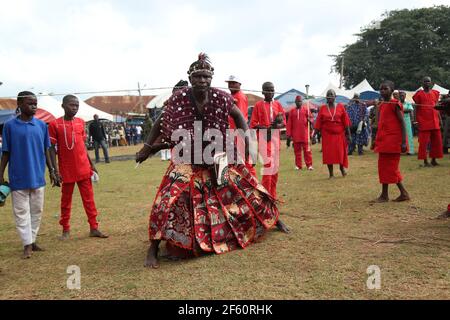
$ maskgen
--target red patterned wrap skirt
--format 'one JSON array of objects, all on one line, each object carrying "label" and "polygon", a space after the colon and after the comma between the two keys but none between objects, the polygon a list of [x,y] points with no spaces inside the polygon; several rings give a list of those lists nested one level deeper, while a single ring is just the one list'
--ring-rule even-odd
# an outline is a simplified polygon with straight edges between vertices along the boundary
[{"label": "red patterned wrap skirt", "polygon": [[218,185],[214,173],[214,166],[175,165],[171,164],[164,176],[153,205],[150,217],[149,232],[150,240],[166,240],[169,247],[176,247],[189,252],[196,256],[205,253],[211,253],[222,254],[240,248],[245,248],[264,234],[266,230],[274,226],[278,220],[279,214],[276,202],[245,166],[241,165],[227,167],[224,172],[223,185]]}]

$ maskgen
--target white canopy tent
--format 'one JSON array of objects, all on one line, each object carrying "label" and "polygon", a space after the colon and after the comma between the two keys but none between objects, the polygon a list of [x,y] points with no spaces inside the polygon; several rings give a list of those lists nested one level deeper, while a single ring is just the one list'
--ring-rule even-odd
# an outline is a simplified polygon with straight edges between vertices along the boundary
[{"label": "white canopy tent", "polygon": [[350,90],[341,89],[330,82],[326,89],[322,92],[321,97],[325,97],[328,90],[333,89],[336,93],[336,95],[341,96],[348,97],[346,98],[352,99],[355,93],[361,93],[367,91],[375,91],[373,88],[365,78],[363,81]]},{"label": "white canopy tent", "polygon": [[146,107],[147,109],[162,108],[165,101],[166,101],[170,98],[172,94],[172,90],[166,90],[157,96],[152,99],[147,105]]},{"label": "white canopy tent", "polygon": [[449,93],[449,89],[444,88],[437,84],[435,84],[433,88],[435,90],[439,91],[441,95],[442,94],[447,94]]},{"label": "white canopy tent", "polygon": [[331,83],[329,83],[329,84],[326,88],[321,94],[321,97],[326,97],[326,95],[327,91],[331,89],[334,90],[337,96],[342,96],[346,97],[350,99],[353,98],[353,91],[349,90],[340,89],[340,88]]},{"label": "white canopy tent", "polygon": [[[110,114],[97,109],[85,103],[83,100],[79,99],[79,110],[76,117],[83,119],[85,121],[89,121],[93,120],[93,117],[96,113],[100,119],[106,119],[112,121],[114,120],[114,116]],[[50,96],[42,96],[38,98],[38,107],[52,114],[55,118],[59,118],[64,116],[64,110],[62,107],[62,102],[61,102]]]},{"label": "white canopy tent", "polygon": [[364,79],[364,80],[353,88],[350,90],[357,94],[368,91],[375,91],[372,86],[371,86],[367,80],[368,79]]},{"label": "white canopy tent", "polygon": [[64,110],[63,110],[61,102],[57,100],[50,96],[42,96],[38,97],[38,107],[48,112],[54,116],[55,118],[59,118],[63,116],[64,116]]},{"label": "white canopy tent", "polygon": [[114,121],[114,117],[111,114],[104,112],[89,105],[79,98],[79,110],[76,116],[84,120],[85,121],[89,121],[93,120],[94,115],[98,115],[99,119],[105,119],[110,121]]}]

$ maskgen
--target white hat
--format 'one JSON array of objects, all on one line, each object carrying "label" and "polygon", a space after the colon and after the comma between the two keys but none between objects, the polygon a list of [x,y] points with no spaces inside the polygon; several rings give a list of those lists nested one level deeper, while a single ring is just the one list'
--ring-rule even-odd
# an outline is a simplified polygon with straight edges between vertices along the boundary
[{"label": "white hat", "polygon": [[236,82],[240,84],[242,84],[239,78],[233,75],[230,75],[228,79],[229,80],[224,81],[227,82]]}]

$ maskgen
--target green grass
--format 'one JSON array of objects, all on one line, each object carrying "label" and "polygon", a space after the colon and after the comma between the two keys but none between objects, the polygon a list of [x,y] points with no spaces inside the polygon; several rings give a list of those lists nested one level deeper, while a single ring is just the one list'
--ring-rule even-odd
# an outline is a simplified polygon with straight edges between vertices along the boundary
[{"label": "green grass", "polygon": [[[143,264],[148,243],[147,232],[150,208],[167,164],[154,157],[135,170],[133,161],[113,162],[109,165],[98,164],[101,178],[95,190],[101,230],[111,234],[108,240],[89,239],[88,234],[89,229],[78,192],[74,195],[72,219],[72,240],[63,243],[57,239],[61,231],[58,223],[60,190],[49,186],[46,190],[45,212],[38,241],[48,251],[34,254],[32,259],[25,261],[20,259],[22,249],[13,220],[10,201],[0,211],[0,299],[450,299],[450,222],[432,219],[445,209],[450,199],[448,188],[450,162],[448,156],[441,161],[442,167],[428,169],[420,168],[416,157],[402,157],[401,170],[405,178],[404,184],[413,198],[411,202],[369,205],[369,201],[376,198],[380,191],[377,174],[377,156],[369,152],[362,157],[350,157],[349,177],[327,181],[327,168],[322,165],[318,147],[314,146],[314,172],[294,172],[293,151],[283,149],[278,191],[284,202],[281,206],[282,218],[293,230],[289,236],[272,230],[262,240],[245,250],[239,250],[223,255],[214,255],[181,262],[172,262],[162,259],[160,270],[145,270]],[[377,291],[368,290],[366,269],[372,264],[381,267],[382,289]],[[78,265],[81,269],[81,291],[67,290],[66,281],[69,276],[66,272],[68,265]],[[136,153],[136,147],[112,148],[111,155]],[[396,187],[390,187],[391,198],[397,197]]]}]

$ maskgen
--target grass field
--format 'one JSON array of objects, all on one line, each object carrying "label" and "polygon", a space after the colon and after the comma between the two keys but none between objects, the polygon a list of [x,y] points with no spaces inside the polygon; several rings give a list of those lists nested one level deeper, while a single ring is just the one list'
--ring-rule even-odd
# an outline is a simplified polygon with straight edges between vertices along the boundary
[{"label": "grass field", "polygon": [[[288,236],[273,230],[261,241],[245,249],[218,256],[214,255],[175,263],[162,259],[160,270],[145,270],[143,264],[148,243],[147,236],[148,217],[153,199],[167,164],[154,157],[135,170],[133,160],[98,165],[101,179],[95,190],[101,230],[110,234],[110,238],[105,240],[88,238],[88,225],[77,190],[73,200],[72,239],[66,243],[58,240],[61,231],[58,223],[60,190],[48,187],[46,193],[45,212],[38,241],[47,251],[34,254],[31,260],[20,260],[22,248],[14,226],[10,200],[0,211],[0,299],[450,299],[450,220],[445,221],[432,219],[445,209],[450,199],[449,183],[450,161],[448,157],[440,161],[442,166],[430,169],[420,168],[416,157],[402,157],[401,168],[405,178],[405,185],[412,197],[412,202],[370,205],[369,201],[375,199],[380,191],[376,169],[377,155],[367,152],[363,157],[350,157],[349,177],[328,181],[326,167],[321,165],[319,146],[313,148],[316,171],[312,172],[297,172],[293,170],[293,151],[283,149],[279,186],[279,194],[285,202],[281,206],[282,218],[293,230]],[[381,268],[381,290],[369,290],[366,285],[368,275],[365,270],[373,264]],[[68,278],[67,269],[71,264],[81,267],[81,290],[68,290],[66,284]],[[137,152],[135,147],[111,149],[112,155]],[[391,198],[397,197],[398,191],[392,186],[390,192]]]}]

